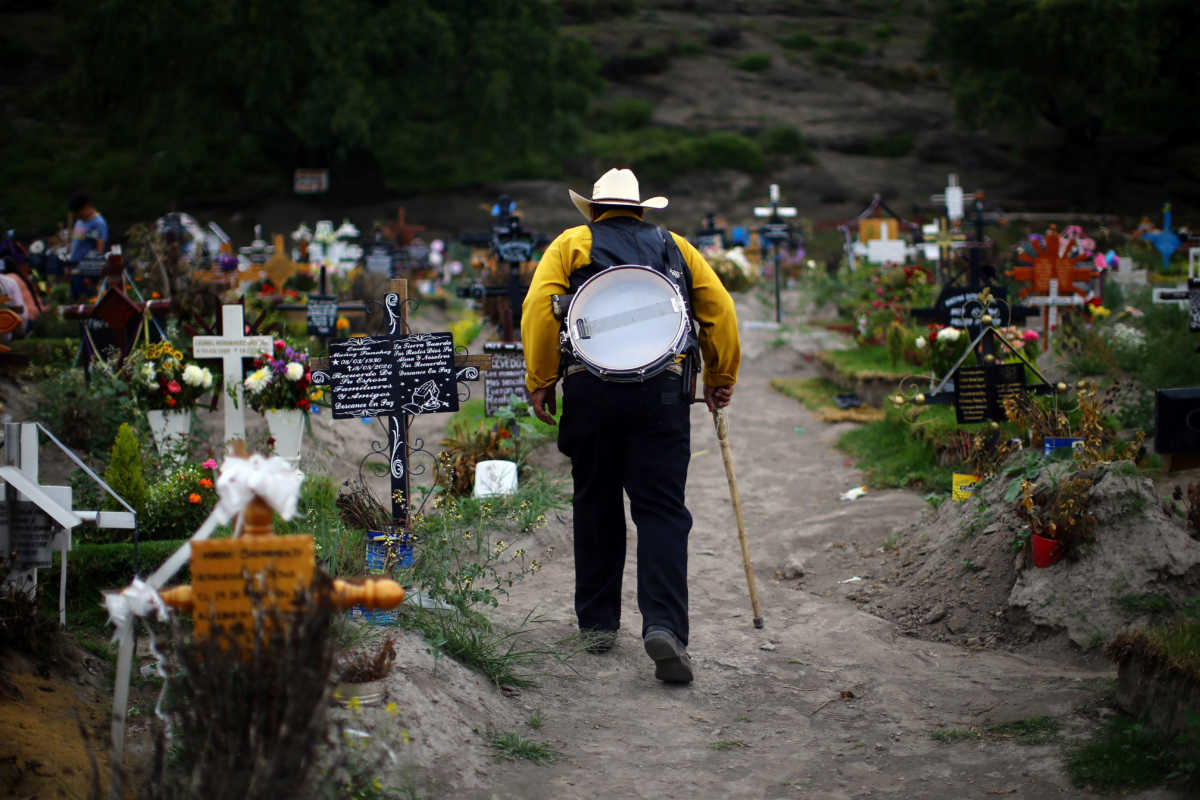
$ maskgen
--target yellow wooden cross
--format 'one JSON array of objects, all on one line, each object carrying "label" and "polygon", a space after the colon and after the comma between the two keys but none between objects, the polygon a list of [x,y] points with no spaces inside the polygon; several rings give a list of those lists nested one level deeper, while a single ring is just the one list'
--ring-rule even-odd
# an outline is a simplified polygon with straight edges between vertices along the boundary
[{"label": "yellow wooden cross", "polygon": [[[294,611],[298,595],[310,586],[316,569],[311,535],[303,534],[283,536],[274,536],[272,508],[256,495],[245,509],[242,535],[235,538],[192,542],[191,570],[193,583],[162,590],[160,595],[166,605],[192,615],[196,639],[203,639],[218,631],[231,635],[246,649],[253,645],[256,606],[284,613]],[[356,605],[383,610],[394,608],[404,600],[404,587],[391,579],[373,578],[358,584],[335,578],[329,601],[334,608],[343,609]]]}]

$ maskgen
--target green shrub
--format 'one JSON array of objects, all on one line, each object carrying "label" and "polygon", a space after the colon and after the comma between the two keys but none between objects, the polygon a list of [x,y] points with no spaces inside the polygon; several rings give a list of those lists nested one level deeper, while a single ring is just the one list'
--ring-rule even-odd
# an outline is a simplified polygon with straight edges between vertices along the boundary
[{"label": "green shrub", "polygon": [[[143,513],[147,495],[139,442],[131,426],[127,423],[121,423],[112,448],[109,464],[104,474],[104,481],[139,515]],[[105,508],[112,510],[124,509],[116,500],[105,494]]]},{"label": "green shrub", "polygon": [[771,57],[768,53],[757,52],[744,55],[735,60],[735,66],[743,70],[753,72],[763,72],[770,68],[771,64]]},{"label": "green shrub", "polygon": [[208,516],[216,501],[212,472],[194,463],[189,463],[171,471],[161,480],[155,482],[149,489],[143,517],[140,523],[142,537],[147,540],[189,538]]},{"label": "green shrub", "polygon": [[[108,616],[102,605],[102,592],[106,590],[119,590],[128,585],[135,575],[133,543],[74,544],[68,555],[68,566],[66,607],[69,623],[101,628]],[[160,541],[141,541],[138,546],[138,573],[143,576],[149,575],[183,544],[183,540],[164,540]],[[49,586],[58,587],[61,564],[59,551],[54,551],[54,568],[40,572],[39,582]],[[41,599],[42,608],[51,613],[57,613],[58,593],[56,589]],[[170,584],[187,583],[189,571],[186,565]]]},{"label": "green shrub", "polygon": [[813,159],[811,149],[800,131],[792,126],[779,126],[768,129],[761,135],[761,144],[763,151],[767,153],[791,156],[801,162],[810,163]]},{"label": "green shrub", "polygon": [[881,23],[871,29],[871,35],[876,38],[882,40],[886,40],[892,37],[895,33],[895,27],[889,23]]},{"label": "green shrub", "polygon": [[639,128],[649,124],[655,106],[649,101],[638,98],[625,97],[616,99],[605,106],[598,108],[594,111],[595,124],[599,129],[620,131]]},{"label": "green shrub", "polygon": [[869,48],[866,44],[850,39],[838,38],[826,41],[822,44],[822,48],[837,55],[855,58],[866,54]]},{"label": "green shrub", "polygon": [[612,57],[605,62],[601,69],[601,74],[608,79],[618,81],[645,75],[659,74],[666,71],[670,65],[671,53],[664,47],[658,47],[647,50],[635,51]]},{"label": "green shrub", "polygon": [[905,156],[912,152],[914,144],[911,134],[904,133],[891,136],[879,137],[872,139],[868,142],[868,154],[877,157],[895,158]]},{"label": "green shrub", "polygon": [[809,50],[817,47],[819,43],[817,39],[807,32],[796,32],[783,37],[779,41],[782,46],[788,49],[797,50]]},{"label": "green shrub", "polygon": [[32,386],[31,391],[34,417],[65,444],[103,461],[107,457],[115,432],[122,422],[135,418],[136,414],[125,383],[107,371],[102,365],[97,364],[92,367],[90,383],[81,369],[65,369]]},{"label": "green shrub", "polygon": [[692,166],[696,168],[721,168],[736,169],[749,172],[761,172],[765,166],[762,150],[753,140],[739,134],[724,132],[713,132],[692,142]]}]

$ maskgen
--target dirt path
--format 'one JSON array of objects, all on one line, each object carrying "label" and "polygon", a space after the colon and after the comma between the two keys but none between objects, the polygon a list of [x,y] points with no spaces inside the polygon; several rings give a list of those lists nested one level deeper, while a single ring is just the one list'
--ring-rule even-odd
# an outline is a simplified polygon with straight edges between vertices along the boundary
[{"label": "dirt path", "polygon": [[[778,798],[1092,796],[1071,787],[1063,768],[1060,744],[1025,746],[998,740],[940,743],[929,738],[935,729],[981,727],[1042,715],[1059,717],[1064,738],[1080,735],[1088,723],[1077,713],[1115,673],[906,638],[890,623],[863,612],[844,597],[863,582],[837,583],[855,575],[869,581],[870,555],[888,533],[919,517],[925,504],[911,491],[873,492],[851,503],[838,496],[863,480],[833,447],[840,427],[822,424],[798,404],[767,387],[770,376],[802,373],[805,363],[797,354],[815,346],[811,334],[793,334],[790,346],[779,347],[774,331],[744,331],[746,358],[731,416],[730,435],[766,625],[760,632],[753,629],[722,460],[709,415],[698,405],[693,412],[693,454],[687,499],[695,520],[690,546],[691,648],[698,679],[686,689],[658,684],[640,642],[634,590],[636,569],[631,546],[625,579],[624,622],[615,650],[603,656],[579,655],[520,694],[516,701],[529,713],[539,711],[545,722],[538,731],[522,725],[521,735],[549,742],[562,756],[549,767],[523,761],[498,763],[481,778],[488,788],[462,797],[513,798],[685,797],[716,789],[731,797]],[[517,586],[500,612],[503,623],[517,624],[531,608],[542,616],[531,638],[548,644],[575,632],[568,511],[521,546],[557,548],[546,569]],[[841,568],[856,561],[861,565],[854,574]]]}]

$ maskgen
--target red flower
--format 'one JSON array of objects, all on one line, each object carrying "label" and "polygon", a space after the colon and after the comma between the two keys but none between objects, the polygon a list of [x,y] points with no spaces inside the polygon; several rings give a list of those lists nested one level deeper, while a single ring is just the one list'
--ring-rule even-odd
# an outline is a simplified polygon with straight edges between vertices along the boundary
[{"label": "red flower", "polygon": [[498,434],[500,439],[508,439],[512,437],[511,431],[506,428],[501,428]]},{"label": "red flower", "polygon": [[266,295],[274,293],[274,287],[268,283],[264,284],[260,290],[260,294]]},{"label": "red flower", "polygon": [[165,396],[165,403],[170,407],[174,407],[176,404],[176,398],[169,396]]},{"label": "red flower", "polygon": [[274,447],[275,443],[275,439],[272,437],[268,437],[266,441],[266,445],[269,447]]},{"label": "red flower", "polygon": [[200,504],[202,501],[202,496],[195,492],[189,494],[188,499],[189,504]]},{"label": "red flower", "polygon": [[256,358],[253,363],[254,369],[260,369],[263,365],[262,358]]},{"label": "red flower", "polygon": [[310,405],[310,401],[306,398],[302,398],[296,402],[296,406],[301,409],[305,410],[309,409]]},{"label": "red flower", "polygon": [[1086,301],[1085,305],[1091,306],[1098,307],[1102,306],[1102,300],[1099,296],[1094,296]]},{"label": "red flower", "polygon": [[175,394],[179,394],[182,389],[181,385],[175,380],[171,380],[167,385],[167,389],[170,393]]},{"label": "red flower", "polygon": [[274,341],[274,347],[276,351],[281,352],[286,349],[286,342],[281,339]]}]

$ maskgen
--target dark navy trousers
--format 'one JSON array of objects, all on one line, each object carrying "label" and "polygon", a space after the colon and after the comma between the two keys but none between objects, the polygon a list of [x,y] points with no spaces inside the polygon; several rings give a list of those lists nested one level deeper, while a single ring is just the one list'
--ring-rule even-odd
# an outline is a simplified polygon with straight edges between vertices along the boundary
[{"label": "dark navy trousers", "polygon": [[627,493],[637,533],[637,596],[643,628],[653,625],[668,627],[686,646],[688,640],[687,541],[693,519],[685,506],[685,487],[690,455],[690,409],[683,396],[681,377],[668,371],[643,383],[612,383],[579,371],[563,381],[563,407],[558,440],[559,449],[572,461],[576,583],[575,608],[581,630],[616,631],[620,625],[622,576],[626,553],[626,528],[622,492]]}]

